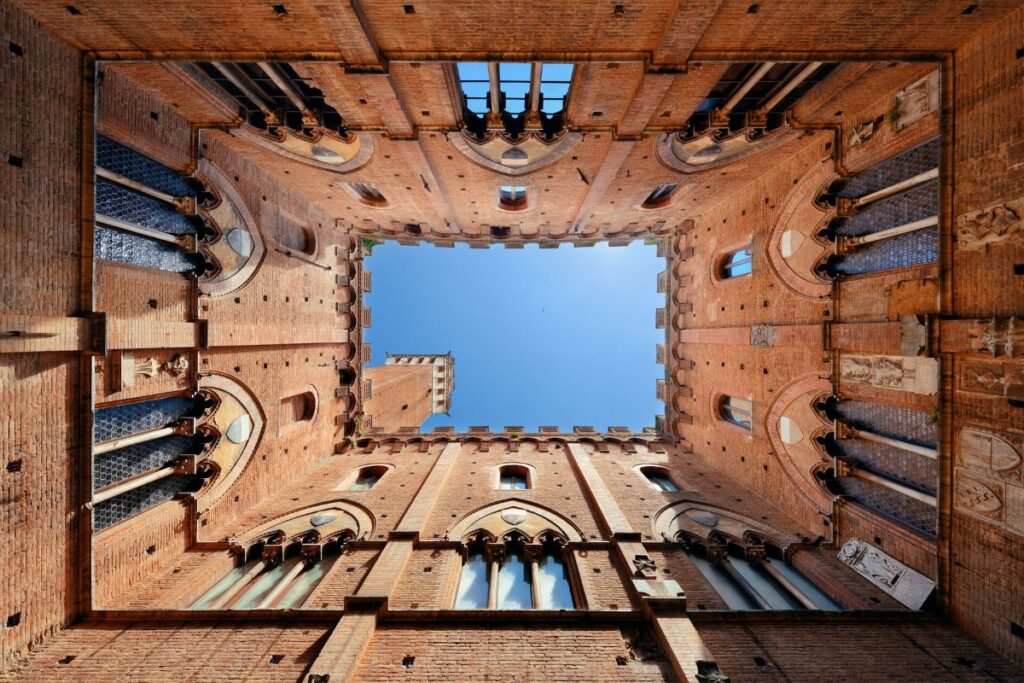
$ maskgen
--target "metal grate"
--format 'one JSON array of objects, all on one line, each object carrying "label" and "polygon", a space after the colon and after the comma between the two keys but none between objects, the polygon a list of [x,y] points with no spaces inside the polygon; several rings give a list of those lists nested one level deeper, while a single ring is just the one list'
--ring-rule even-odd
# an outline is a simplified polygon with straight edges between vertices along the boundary
[{"label": "metal grate", "polygon": [[936,261],[938,256],[938,228],[927,228],[874,242],[855,252],[845,255],[837,266],[837,272],[844,275],[858,275],[911,266]]},{"label": "metal grate", "polygon": [[196,233],[196,227],[188,217],[179,213],[166,203],[103,179],[98,179],[96,184],[95,205],[96,213],[105,215],[168,233],[178,235]]},{"label": "metal grate", "polygon": [[130,178],[149,187],[177,196],[191,196],[195,194],[188,181],[173,170],[129,148],[101,135],[97,135],[96,144],[96,164],[102,167]]},{"label": "metal grate", "polygon": [[925,412],[861,401],[843,400],[837,403],[837,409],[841,418],[849,422],[855,427],[923,446],[934,447],[938,444],[938,422]]},{"label": "metal grate", "polygon": [[97,504],[94,509],[94,530],[99,531],[157,504],[171,499],[176,495],[188,489],[195,478],[190,475],[173,475],[125,493],[110,500]]},{"label": "metal grate", "polygon": [[183,273],[195,270],[199,260],[199,256],[187,254],[174,245],[134,234],[97,225],[95,229],[95,256],[100,259],[131,264],[173,272]]},{"label": "metal grate", "polygon": [[871,204],[854,216],[844,220],[841,226],[837,228],[836,233],[842,235],[856,236],[869,234],[933,216],[938,215],[939,205],[939,189],[936,181],[889,198]]},{"label": "metal grate", "polygon": [[935,138],[912,149],[890,158],[850,179],[839,192],[839,197],[856,198],[893,185],[939,166],[939,139]]},{"label": "metal grate", "polygon": [[127,404],[96,411],[94,419],[94,443],[101,443],[126,436],[167,426],[189,413],[195,406],[193,399],[181,397],[172,397],[157,400]]},{"label": "metal grate", "polygon": [[193,450],[196,444],[195,437],[177,435],[174,435],[131,446],[98,456],[94,459],[94,491],[139,474],[163,467],[186,451]]}]

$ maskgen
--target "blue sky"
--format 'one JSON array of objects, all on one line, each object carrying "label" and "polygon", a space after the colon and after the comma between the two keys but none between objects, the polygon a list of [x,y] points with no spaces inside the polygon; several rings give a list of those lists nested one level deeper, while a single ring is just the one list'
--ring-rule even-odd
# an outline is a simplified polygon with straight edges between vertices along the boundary
[{"label": "blue sky", "polygon": [[407,247],[392,241],[376,246],[365,262],[372,276],[372,291],[365,296],[374,320],[365,337],[372,347],[372,365],[383,364],[386,353],[454,353],[455,379],[451,416],[433,415],[423,426],[424,432],[445,424],[464,432],[469,426],[486,425],[497,432],[507,425],[522,425],[533,432],[540,424],[558,426],[567,431],[574,425],[590,425],[602,431],[609,426],[624,426],[635,430],[654,425],[654,415],[663,413],[663,404],[655,398],[655,382],[665,371],[656,362],[656,345],[664,341],[664,331],[655,328],[655,310],[664,304],[664,294],[657,294],[656,276],[666,266],[654,247],[636,241],[625,247],[596,246],[583,249],[566,244],[557,249],[543,249],[531,244],[522,249],[471,249],[465,244],[443,249],[429,244]]}]

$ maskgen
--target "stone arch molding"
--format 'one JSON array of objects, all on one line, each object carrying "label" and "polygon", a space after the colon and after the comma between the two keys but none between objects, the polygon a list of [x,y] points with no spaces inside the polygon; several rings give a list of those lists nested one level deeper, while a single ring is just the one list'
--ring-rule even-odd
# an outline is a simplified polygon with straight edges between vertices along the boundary
[{"label": "stone arch molding", "polygon": [[212,373],[199,376],[199,389],[214,395],[219,404],[210,421],[220,435],[204,462],[210,463],[215,469],[216,477],[211,484],[203,488],[199,495],[200,506],[208,510],[218,499],[224,495],[245,468],[259,444],[266,427],[266,416],[257,398],[249,389],[233,378],[220,374]]},{"label": "stone arch molding", "polygon": [[776,147],[799,136],[800,132],[787,123],[771,131],[760,129],[746,129],[735,132],[712,129],[689,139],[679,133],[663,133],[656,139],[655,148],[658,160],[667,167],[682,173],[689,174],[715,169]]},{"label": "stone arch molding", "polygon": [[482,532],[491,538],[498,539],[513,531],[523,534],[533,541],[537,541],[544,532],[551,531],[556,532],[566,541],[572,543],[582,542],[584,538],[583,534],[577,526],[560,515],[548,509],[521,499],[512,498],[497,503],[493,503],[468,514],[450,528],[447,534],[449,539],[460,540],[478,532]]},{"label": "stone arch molding", "polygon": [[348,500],[340,499],[314,505],[284,514],[275,519],[255,527],[234,541],[244,546],[276,536],[282,536],[285,543],[296,540],[309,530],[315,530],[324,539],[348,533],[352,539],[369,538],[375,529],[375,521],[369,510]]},{"label": "stone arch molding", "polygon": [[744,545],[759,545],[766,541],[780,548],[784,548],[797,540],[769,526],[746,517],[718,507],[687,501],[680,501],[664,508],[655,516],[652,527],[656,536],[670,541],[676,540],[681,536],[698,539],[706,543],[713,543],[720,539],[731,540]]},{"label": "stone arch molding", "polygon": [[213,234],[202,240],[200,247],[207,259],[215,265],[214,269],[198,280],[201,294],[212,297],[225,296],[241,288],[251,280],[262,262],[266,252],[265,243],[255,220],[234,186],[219,169],[204,158],[200,160],[197,174],[214,198],[198,207],[198,212]]},{"label": "stone arch molding", "polygon": [[582,134],[575,132],[566,132],[552,140],[547,140],[539,133],[530,134],[514,140],[500,133],[492,133],[481,142],[465,131],[456,131],[446,134],[446,138],[453,147],[471,161],[485,168],[507,176],[523,176],[541,169],[561,159],[582,141]]},{"label": "stone arch molding", "polygon": [[354,131],[343,136],[323,128],[316,128],[310,133],[302,133],[282,127],[277,128],[272,131],[264,131],[248,125],[230,131],[234,136],[253,143],[289,159],[321,169],[342,174],[352,172],[366,165],[373,158],[375,147],[372,135],[366,132]]},{"label": "stone arch molding", "polygon": [[832,497],[818,480],[814,473],[823,463],[821,452],[815,444],[815,438],[820,432],[831,429],[831,425],[825,421],[814,407],[815,401],[823,395],[831,395],[832,385],[827,375],[811,374],[799,377],[782,388],[768,407],[766,422],[768,436],[774,452],[783,470],[794,486],[817,513],[828,515],[831,508]]},{"label": "stone arch molding", "polygon": [[769,234],[767,248],[767,260],[776,277],[792,292],[807,299],[820,300],[829,299],[832,294],[832,284],[815,273],[815,265],[834,250],[835,246],[818,236],[819,231],[836,215],[835,208],[821,206],[816,200],[821,191],[837,178],[832,157],[825,157],[815,164],[802,176],[786,198],[778,219]]}]

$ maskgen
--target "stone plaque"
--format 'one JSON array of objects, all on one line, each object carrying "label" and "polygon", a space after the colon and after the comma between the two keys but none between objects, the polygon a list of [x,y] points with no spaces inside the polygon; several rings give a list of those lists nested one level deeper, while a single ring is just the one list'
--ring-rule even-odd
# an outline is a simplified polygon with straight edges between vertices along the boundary
[{"label": "stone plaque", "polygon": [[909,608],[919,610],[935,588],[935,582],[900,562],[886,553],[858,538],[852,538],[839,550],[838,559],[875,585]]}]

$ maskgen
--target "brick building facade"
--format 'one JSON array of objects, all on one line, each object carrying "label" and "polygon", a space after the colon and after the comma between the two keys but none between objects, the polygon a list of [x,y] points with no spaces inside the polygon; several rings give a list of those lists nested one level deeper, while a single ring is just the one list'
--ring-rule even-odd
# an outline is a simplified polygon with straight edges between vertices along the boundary
[{"label": "brick building facade", "polygon": [[[0,401],[5,572],[0,573],[0,678],[19,680],[602,680],[614,681],[1024,680],[1024,488],[1024,374],[1021,301],[1024,290],[1024,12],[1019,1],[828,3],[651,0],[567,5],[357,1],[164,5],[0,0],[3,81]],[[664,257],[662,327],[665,413],[643,434],[611,426],[419,432],[414,426],[451,396],[452,367],[442,382],[412,370],[393,393],[369,365],[366,240],[507,248],[653,240]]]}]

